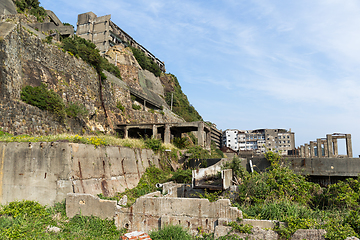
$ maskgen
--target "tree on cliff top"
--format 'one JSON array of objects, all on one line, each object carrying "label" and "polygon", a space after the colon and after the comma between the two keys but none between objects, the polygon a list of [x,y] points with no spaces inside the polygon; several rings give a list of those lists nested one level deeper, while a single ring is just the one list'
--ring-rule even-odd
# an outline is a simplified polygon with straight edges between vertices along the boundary
[{"label": "tree on cliff top", "polygon": [[36,16],[38,21],[42,22],[47,15],[47,14],[44,8],[39,6],[40,2],[37,0],[17,0],[15,1],[13,0],[17,8],[17,11],[20,13],[28,13],[32,15]]}]

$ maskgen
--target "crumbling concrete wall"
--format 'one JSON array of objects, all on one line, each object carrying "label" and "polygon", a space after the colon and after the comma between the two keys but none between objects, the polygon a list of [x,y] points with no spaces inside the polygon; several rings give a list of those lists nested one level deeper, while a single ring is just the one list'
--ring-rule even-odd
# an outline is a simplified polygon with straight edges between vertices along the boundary
[{"label": "crumbling concrete wall", "polygon": [[189,229],[193,233],[197,233],[199,227],[205,232],[213,232],[217,223],[220,218],[226,219],[230,221],[234,221],[238,218],[242,218],[242,212],[236,208],[232,207],[229,199],[221,199],[215,202],[211,202],[207,199],[185,198],[174,198],[150,195],[141,197],[136,200],[135,204],[128,208],[121,207],[118,211],[115,217],[115,223],[118,228],[126,227],[131,231],[138,230],[147,232],[154,229],[158,229],[166,225],[180,225]]},{"label": "crumbling concrete wall", "polygon": [[159,156],[154,154],[152,150],[142,149],[132,149],[125,147],[102,147],[94,148],[94,146],[74,143],[59,142],[45,143],[10,143],[0,142],[0,203],[3,204],[17,200],[34,200],[44,204],[51,205],[65,199],[67,193],[83,193],[95,195],[101,193],[106,196],[111,196],[117,192],[123,191],[127,188],[131,188],[137,185],[146,168],[152,165],[159,166]]}]

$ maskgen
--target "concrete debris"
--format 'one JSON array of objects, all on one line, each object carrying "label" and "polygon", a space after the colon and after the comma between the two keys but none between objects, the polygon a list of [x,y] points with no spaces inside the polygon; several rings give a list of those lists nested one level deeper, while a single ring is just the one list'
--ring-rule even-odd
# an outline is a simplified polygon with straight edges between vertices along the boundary
[{"label": "concrete debris", "polygon": [[298,229],[293,235],[291,239],[292,240],[304,240],[302,239],[311,240],[325,240],[324,234],[325,236],[326,232],[324,229]]},{"label": "concrete debris", "polygon": [[135,232],[127,233],[120,238],[120,240],[151,240],[150,236],[147,234],[141,231],[133,231]]},{"label": "concrete debris", "polygon": [[349,237],[344,240],[359,240],[359,238],[352,236],[353,237]]},{"label": "concrete debris", "polygon": [[215,229],[214,238],[216,239],[222,236],[224,236],[228,234],[230,235],[234,235],[240,238],[240,239],[257,240],[267,239],[268,240],[276,240],[280,237],[279,236],[275,231],[270,230],[266,230],[259,227],[255,227],[251,230],[251,234],[241,233],[232,230],[232,227],[228,226],[217,226]]},{"label": "concrete debris", "polygon": [[46,232],[47,231],[48,232],[52,232],[57,233],[61,231],[61,229],[57,227],[53,226],[47,226]]},{"label": "concrete debris", "polygon": [[127,195],[125,195],[118,201],[118,205],[122,206],[126,206],[128,201],[128,199]]}]

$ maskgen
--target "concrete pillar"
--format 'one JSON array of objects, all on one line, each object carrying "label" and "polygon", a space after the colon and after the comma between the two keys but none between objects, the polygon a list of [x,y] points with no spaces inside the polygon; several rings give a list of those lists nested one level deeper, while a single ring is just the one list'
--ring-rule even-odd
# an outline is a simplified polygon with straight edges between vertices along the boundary
[{"label": "concrete pillar", "polygon": [[321,139],[317,139],[317,157],[321,158],[322,156],[323,158],[322,153],[322,148]]},{"label": "concrete pillar", "polygon": [[300,147],[300,157],[304,158],[305,156],[305,148],[302,144]]},{"label": "concrete pillar", "polygon": [[128,128],[127,125],[124,129],[124,138],[128,138]]},{"label": "concrete pillar", "polygon": [[322,142],[324,146],[324,157],[329,157],[328,149],[327,140],[322,140]]},{"label": "concrete pillar", "polygon": [[346,143],[347,157],[352,158],[353,156],[352,149],[351,134],[347,134],[345,135],[346,137]]},{"label": "concrete pillar", "polygon": [[198,127],[197,135],[198,139],[198,145],[205,147],[204,146],[204,122],[199,122]]},{"label": "concrete pillar", "polygon": [[305,146],[305,158],[308,158],[310,154],[309,153],[309,144],[304,144]]},{"label": "concrete pillar", "polygon": [[328,157],[330,158],[334,157],[333,151],[333,147],[332,136],[331,134],[327,134],[326,136],[327,140],[327,147]]},{"label": "concrete pillar", "polygon": [[165,124],[164,139],[164,143],[170,143],[170,137],[171,135],[170,126],[169,124]]},{"label": "concrete pillar", "polygon": [[313,157],[311,158],[315,157],[315,142],[311,141],[310,142],[310,157]]},{"label": "concrete pillar", "polygon": [[206,144],[205,148],[208,150],[211,150],[211,132],[212,131],[206,133]]},{"label": "concrete pillar", "polygon": [[158,131],[157,126],[154,124],[152,127],[153,135],[151,136],[155,139],[157,139]]},{"label": "concrete pillar", "polygon": [[337,139],[333,139],[332,142],[333,140],[333,146],[334,156],[337,157],[338,155],[338,143]]}]

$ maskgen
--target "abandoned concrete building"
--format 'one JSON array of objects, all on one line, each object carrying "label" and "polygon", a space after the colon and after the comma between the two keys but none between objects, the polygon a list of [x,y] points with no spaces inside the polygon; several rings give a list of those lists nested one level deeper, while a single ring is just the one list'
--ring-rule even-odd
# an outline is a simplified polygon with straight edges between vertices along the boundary
[{"label": "abandoned concrete building", "polygon": [[107,15],[99,17],[92,12],[86,12],[88,13],[79,14],[77,24],[77,35],[85,39],[92,41],[97,47],[102,55],[103,55],[112,47],[119,44],[129,45],[138,49],[145,53],[149,57],[160,67],[161,71],[165,72],[165,64],[149,51],[144,47],[133,39],[132,37],[111,21],[111,15]]},{"label": "abandoned concrete building", "polygon": [[248,130],[228,129],[223,132],[222,137],[222,142],[223,146],[229,147],[236,151],[253,151],[258,154],[265,153],[268,148],[282,155],[287,155],[289,150],[295,149],[295,139],[294,134],[291,130],[279,129],[264,129]]},{"label": "abandoned concrete building", "polygon": [[[300,146],[291,153],[291,155],[306,158],[318,157],[321,158],[346,157],[351,158],[353,157],[352,148],[351,138],[351,134],[334,133],[332,134],[327,134],[325,138],[320,138],[315,141],[311,141]],[[346,143],[346,155],[339,155],[338,146],[338,139],[345,139]]]},{"label": "abandoned concrete building", "polygon": [[[210,149],[212,128],[203,122],[199,121],[197,122],[189,122],[167,123],[151,123],[129,124],[125,124],[117,125],[117,130],[124,138],[133,137],[131,138],[146,137],[151,137],[159,139],[162,139],[164,143],[170,143],[171,139],[175,137],[181,137],[183,133],[193,132],[197,132],[198,145],[205,147],[206,149]],[[214,131],[215,135],[218,132]]]}]

